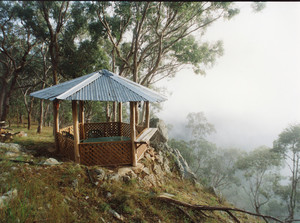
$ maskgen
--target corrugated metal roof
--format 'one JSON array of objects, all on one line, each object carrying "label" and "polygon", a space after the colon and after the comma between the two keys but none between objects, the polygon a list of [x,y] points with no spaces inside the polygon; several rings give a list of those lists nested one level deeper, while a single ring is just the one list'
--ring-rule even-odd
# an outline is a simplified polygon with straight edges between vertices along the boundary
[{"label": "corrugated metal roof", "polygon": [[127,79],[119,76],[107,70],[104,69],[87,75],[50,87],[42,90],[31,93],[30,96],[42,99],[53,100],[57,99],[62,100],[80,100],[103,101],[115,101],[119,102],[138,101],[161,102],[166,100],[167,98],[155,92],[150,89]]}]

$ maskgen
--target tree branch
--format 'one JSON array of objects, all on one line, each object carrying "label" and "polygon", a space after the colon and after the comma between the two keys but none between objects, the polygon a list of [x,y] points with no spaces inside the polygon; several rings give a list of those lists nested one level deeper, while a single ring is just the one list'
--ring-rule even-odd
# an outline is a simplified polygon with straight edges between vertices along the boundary
[{"label": "tree branch", "polygon": [[262,215],[254,213],[240,209],[236,208],[226,207],[210,206],[202,205],[194,205],[184,202],[162,195],[160,195],[156,198],[159,200],[169,203],[186,207],[191,208],[195,210],[199,210],[216,211],[220,211],[227,212],[227,213],[232,211],[239,212],[254,216],[263,218],[264,219],[268,218],[269,219],[276,221],[280,223],[284,223],[283,221],[274,217],[270,216]]}]

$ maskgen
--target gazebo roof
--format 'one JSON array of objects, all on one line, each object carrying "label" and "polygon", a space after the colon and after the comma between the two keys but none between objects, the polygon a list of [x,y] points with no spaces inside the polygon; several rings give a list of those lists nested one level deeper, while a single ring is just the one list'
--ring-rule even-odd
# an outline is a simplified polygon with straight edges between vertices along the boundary
[{"label": "gazebo roof", "polygon": [[29,95],[37,98],[50,100],[52,101],[56,99],[63,100],[76,100],[107,101],[114,101],[121,102],[138,101],[161,102],[166,100],[167,98],[155,92],[150,89],[143,86],[113,73],[107,70],[103,69],[87,75],[44,89],[32,93]]}]

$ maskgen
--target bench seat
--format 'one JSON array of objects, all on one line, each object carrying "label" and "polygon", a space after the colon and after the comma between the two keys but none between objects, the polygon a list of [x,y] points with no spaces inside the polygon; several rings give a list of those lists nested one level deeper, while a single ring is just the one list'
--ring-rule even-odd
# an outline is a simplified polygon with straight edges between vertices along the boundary
[{"label": "bench seat", "polygon": [[148,128],[144,130],[143,131],[140,135],[135,141],[137,143],[148,143],[151,138],[155,133],[157,130],[157,128]]}]

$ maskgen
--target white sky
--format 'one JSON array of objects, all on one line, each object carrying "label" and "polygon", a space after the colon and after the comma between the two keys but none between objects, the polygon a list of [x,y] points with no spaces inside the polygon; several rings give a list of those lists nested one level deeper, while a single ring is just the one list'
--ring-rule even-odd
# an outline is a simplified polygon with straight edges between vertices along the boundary
[{"label": "white sky", "polygon": [[218,59],[216,64],[213,68],[206,70],[206,76],[195,75],[192,70],[182,70],[173,80],[159,82],[159,86],[164,86],[172,93],[163,106],[164,110],[157,115],[168,124],[172,124],[174,128],[169,134],[174,137],[183,137],[182,132],[186,121],[186,117],[189,112],[198,112],[203,111],[209,122],[215,125],[217,132],[211,136],[210,140],[223,147],[235,147],[247,149],[252,149],[261,145],[272,146],[273,142],[281,131],[289,125],[300,122],[300,2],[268,2],[266,7],[261,13],[253,13],[248,3],[239,2],[241,13],[229,21],[221,20],[209,27],[205,36],[210,41],[223,40],[224,48],[224,55]]}]

